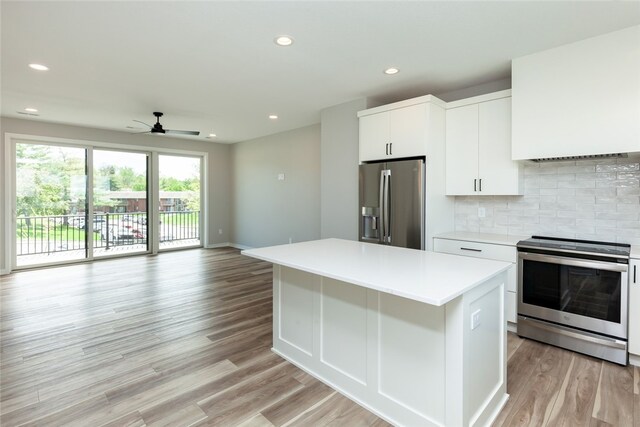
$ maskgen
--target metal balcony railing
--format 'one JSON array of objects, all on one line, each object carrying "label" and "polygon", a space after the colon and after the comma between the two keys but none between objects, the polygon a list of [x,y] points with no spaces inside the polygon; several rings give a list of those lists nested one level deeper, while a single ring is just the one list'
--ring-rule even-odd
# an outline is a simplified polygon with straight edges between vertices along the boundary
[{"label": "metal balcony railing", "polygon": [[[48,216],[16,217],[16,247],[18,256],[26,255],[47,254],[85,249],[88,239],[86,233],[86,217],[82,215],[54,215]],[[93,215],[93,247],[107,249],[116,246],[138,245],[147,243],[147,213],[102,213]],[[160,212],[158,230],[160,242],[171,242],[183,240],[199,240],[199,223],[200,211],[181,211],[179,212]]]}]

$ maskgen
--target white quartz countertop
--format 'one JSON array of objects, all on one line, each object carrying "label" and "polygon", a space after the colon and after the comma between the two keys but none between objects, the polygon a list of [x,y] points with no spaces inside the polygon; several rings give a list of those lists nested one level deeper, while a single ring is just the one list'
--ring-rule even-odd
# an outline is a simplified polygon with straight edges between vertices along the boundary
[{"label": "white quartz countertop", "polygon": [[509,235],[489,233],[463,232],[457,231],[459,232],[454,232],[444,233],[434,236],[434,238],[453,240],[457,240],[474,242],[492,244],[497,244],[511,246],[515,246],[521,240],[529,239],[532,236],[520,235]]},{"label": "white quartz countertop", "polygon": [[321,240],[246,250],[242,254],[292,268],[350,283],[379,291],[438,306],[443,305],[510,267],[512,263],[402,248],[338,239]]}]

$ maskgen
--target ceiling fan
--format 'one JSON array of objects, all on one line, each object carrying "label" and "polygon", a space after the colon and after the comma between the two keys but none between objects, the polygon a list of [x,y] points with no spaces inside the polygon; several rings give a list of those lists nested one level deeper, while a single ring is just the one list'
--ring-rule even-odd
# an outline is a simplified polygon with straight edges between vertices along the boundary
[{"label": "ceiling fan", "polygon": [[164,129],[162,125],[159,120],[163,116],[163,112],[153,112],[153,114],[156,118],[156,123],[152,126],[144,122],[134,119],[133,121],[149,126],[150,130],[146,132],[142,132],[140,133],[163,134],[188,135],[198,136],[201,133],[198,131],[176,130]]}]

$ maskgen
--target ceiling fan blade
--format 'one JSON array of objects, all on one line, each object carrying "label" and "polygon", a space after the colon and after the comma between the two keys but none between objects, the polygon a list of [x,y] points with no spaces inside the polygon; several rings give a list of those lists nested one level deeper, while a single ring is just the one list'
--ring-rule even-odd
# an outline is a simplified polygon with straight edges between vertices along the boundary
[{"label": "ceiling fan blade", "polygon": [[151,128],[152,128],[152,126],[144,122],[137,120],[133,119],[134,122],[137,122],[143,124],[148,127]]},{"label": "ceiling fan blade", "polygon": [[165,129],[165,133],[167,134],[171,134],[190,135],[197,136],[201,133],[199,131],[195,131],[175,130],[171,130]]}]

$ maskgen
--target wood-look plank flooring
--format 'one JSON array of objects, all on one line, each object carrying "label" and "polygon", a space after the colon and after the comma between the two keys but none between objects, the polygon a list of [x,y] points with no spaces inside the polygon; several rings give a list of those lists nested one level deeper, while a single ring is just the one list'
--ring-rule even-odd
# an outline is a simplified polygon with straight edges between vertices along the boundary
[{"label": "wood-look plank flooring", "polygon": [[[241,426],[245,427],[333,425],[340,426],[385,426],[389,424],[271,352],[272,298],[270,264],[242,256],[233,248],[163,253],[153,257],[135,257],[21,272],[0,277],[0,424],[4,426]],[[622,367],[508,334],[508,391],[511,397],[494,426],[640,426],[640,368]]]}]

